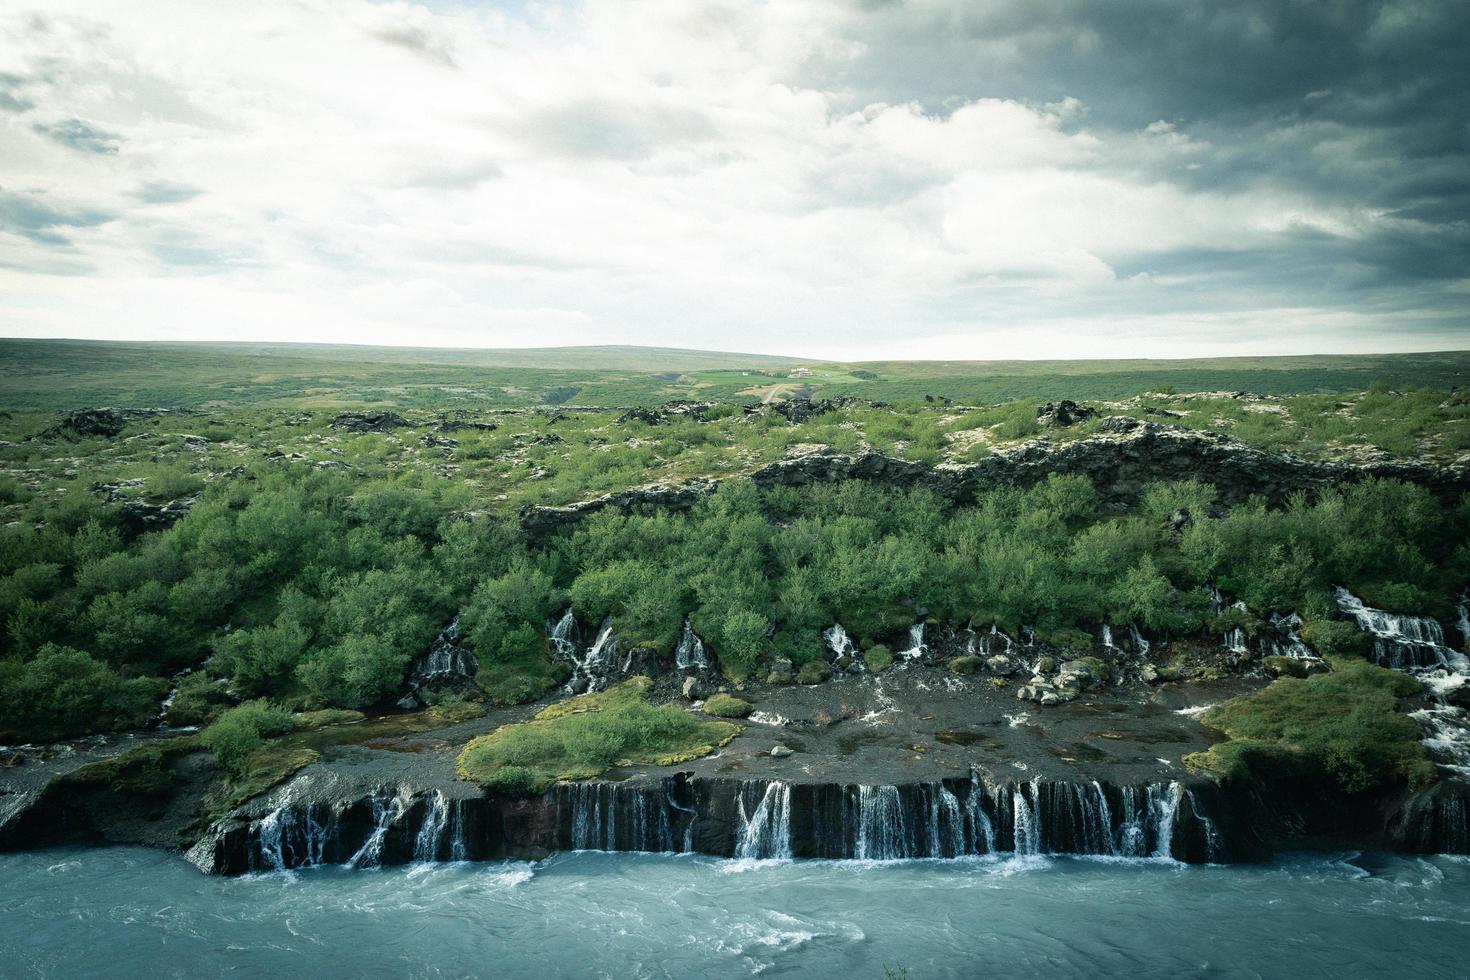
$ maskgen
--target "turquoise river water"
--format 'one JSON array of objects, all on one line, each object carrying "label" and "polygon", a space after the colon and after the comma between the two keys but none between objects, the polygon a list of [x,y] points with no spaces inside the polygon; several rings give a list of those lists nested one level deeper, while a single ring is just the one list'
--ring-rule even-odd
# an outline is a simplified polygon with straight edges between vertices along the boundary
[{"label": "turquoise river water", "polygon": [[1450,857],[1299,856],[1260,866],[1188,867],[1165,861],[1052,858],[892,862],[744,862],[660,855],[570,853],[537,863],[447,864],[367,871],[321,868],[297,873],[224,878],[204,876],[175,856],[138,848],[48,851],[0,856],[0,977],[493,977],[497,978],[778,976],[882,980],[887,969],[911,979],[982,977],[1454,977],[1470,975],[1470,862]]}]

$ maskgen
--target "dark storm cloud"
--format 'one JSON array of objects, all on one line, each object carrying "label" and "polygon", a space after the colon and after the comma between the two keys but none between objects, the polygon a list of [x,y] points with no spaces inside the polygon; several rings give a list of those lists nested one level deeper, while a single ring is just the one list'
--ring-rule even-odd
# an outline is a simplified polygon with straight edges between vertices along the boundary
[{"label": "dark storm cloud", "polygon": [[36,132],[51,139],[56,142],[82,152],[105,155],[117,154],[121,143],[121,137],[78,119],[74,118],[50,124],[39,123],[33,124],[32,129]]},{"label": "dark storm cloud", "polygon": [[[1080,125],[1105,134],[1142,133],[1152,122],[1166,121],[1193,142],[1189,152],[1139,155],[1140,175],[1197,190],[1244,192],[1266,188],[1311,204],[1391,216],[1390,229],[1316,242],[1285,240],[1330,271],[1360,265],[1367,279],[1464,279],[1470,256],[1470,2],[1250,0],[1228,4],[1190,0],[1014,0],[869,1],[856,3],[847,33],[864,44],[863,53],[838,81],[853,102],[914,100],[939,112],[978,96],[1000,96],[1042,104],[1073,95],[1088,106]],[[1129,166],[1116,157],[1099,166]]]},{"label": "dark storm cloud", "polygon": [[102,210],[79,208],[54,207],[39,196],[12,192],[0,188],[0,229],[19,235],[39,244],[54,246],[66,246],[71,243],[64,232],[69,229],[93,227],[114,219],[117,215]]}]

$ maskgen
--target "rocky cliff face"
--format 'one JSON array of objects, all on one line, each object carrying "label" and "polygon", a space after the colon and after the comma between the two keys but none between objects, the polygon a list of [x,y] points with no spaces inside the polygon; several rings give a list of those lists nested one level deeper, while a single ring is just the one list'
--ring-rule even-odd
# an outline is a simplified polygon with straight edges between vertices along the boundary
[{"label": "rocky cliff face", "polygon": [[[855,454],[811,452],[774,462],[747,475],[760,486],[796,486],[853,479],[906,488],[923,486],[961,504],[974,498],[976,493],[994,487],[1034,485],[1053,473],[1087,475],[1105,501],[1122,506],[1136,499],[1149,483],[1193,479],[1214,484],[1224,504],[1237,504],[1257,494],[1276,504],[1295,492],[1317,493],[1331,486],[1375,477],[1398,479],[1423,485],[1439,494],[1452,495],[1470,490],[1470,472],[1463,466],[1440,468],[1416,463],[1378,462],[1362,464],[1313,462],[1289,453],[1266,453],[1216,433],[1187,430],[1116,415],[1103,421],[1103,433],[1071,442],[1037,440],[1001,449],[977,463],[930,466],[871,451]],[[630,489],[565,507],[523,507],[520,516],[522,525],[532,536],[543,536],[606,507],[629,509],[647,506],[682,510],[717,487],[718,480],[700,480],[677,486],[656,485]]]}]

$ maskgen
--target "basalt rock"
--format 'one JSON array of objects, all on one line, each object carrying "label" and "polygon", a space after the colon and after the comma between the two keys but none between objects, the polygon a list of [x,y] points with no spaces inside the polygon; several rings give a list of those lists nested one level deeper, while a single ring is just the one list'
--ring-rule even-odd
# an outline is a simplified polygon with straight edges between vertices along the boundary
[{"label": "basalt rock", "polygon": [[1095,417],[1098,413],[1096,409],[1070,400],[1065,400],[1055,403],[1048,402],[1037,410],[1037,422],[1046,428],[1063,428],[1075,425]]},{"label": "basalt rock", "polygon": [[124,409],[112,407],[80,408],[64,415],[56,426],[41,434],[47,436],[70,434],[85,437],[98,437],[111,438],[119,435],[130,421],[168,414],[166,409]]},{"label": "basalt rock", "polygon": [[198,500],[197,495],[156,504],[140,500],[128,500],[121,505],[119,512],[126,535],[133,537],[149,532],[166,530],[186,516]]},{"label": "basalt rock", "polygon": [[708,411],[712,407],[711,403],[682,400],[674,400],[657,407],[637,406],[628,410],[616,420],[618,424],[637,421],[650,425],[661,425],[680,418],[687,418],[699,422],[705,421]]},{"label": "basalt rock", "polygon": [[563,527],[575,524],[583,517],[610,507],[625,512],[645,508],[656,508],[674,511],[688,511],[701,498],[713,492],[718,483],[712,480],[694,480],[684,484],[675,486],[656,484],[620,491],[589,500],[562,507],[523,505],[518,513],[521,528],[534,540],[540,540]]},{"label": "basalt rock", "polygon": [[413,426],[415,423],[395,413],[386,411],[355,411],[341,413],[335,417],[331,423],[331,427],[338,430],[361,433],[372,432],[388,432],[395,428]]}]

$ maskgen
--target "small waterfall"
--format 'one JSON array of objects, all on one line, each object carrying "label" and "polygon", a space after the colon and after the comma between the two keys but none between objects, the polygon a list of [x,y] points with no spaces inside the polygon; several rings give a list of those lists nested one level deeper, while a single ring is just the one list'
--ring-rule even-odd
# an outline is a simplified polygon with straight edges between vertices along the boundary
[{"label": "small waterfall", "polygon": [[1456,627],[1459,632],[1459,649],[1470,653],[1470,592],[1462,592],[1457,605],[1457,614]]},{"label": "small waterfall", "polygon": [[966,652],[973,655],[978,654],[985,657],[1000,655],[1010,656],[1013,652],[1014,642],[1007,634],[999,630],[998,624],[992,624],[988,632],[977,634],[972,631],[966,645]]},{"label": "small waterfall", "polygon": [[1197,798],[1192,790],[1184,790],[1184,797],[1188,799],[1192,814],[1201,826],[1204,840],[1206,861],[1210,863],[1218,863],[1225,855],[1223,840],[1214,823],[1209,817],[1202,812]]},{"label": "small waterfall", "polygon": [[414,863],[432,863],[440,860],[440,855],[447,850],[451,861],[462,861],[466,859],[466,848],[463,834],[461,801],[449,801],[442,791],[436,790],[424,801],[424,814],[415,842],[413,857]]},{"label": "small waterfall", "polygon": [[580,630],[570,607],[558,621],[548,624],[547,638],[556,658],[572,665],[572,675],[562,690],[569,695],[597,691],[606,686],[610,672],[609,665],[617,652],[617,641],[614,635],[611,617],[605,619],[591,647],[583,653],[580,646]]},{"label": "small waterfall", "polygon": [[913,624],[909,629],[908,635],[909,639],[909,648],[897,652],[896,656],[901,659],[908,660],[914,660],[923,656],[927,651],[924,637],[925,631],[925,623],[919,622]]},{"label": "small waterfall", "polygon": [[368,837],[358,851],[349,858],[346,864],[353,868],[375,868],[381,866],[383,847],[389,829],[401,820],[411,804],[412,798],[406,789],[400,788],[396,794],[390,797],[385,794],[375,794],[372,799],[373,827]]},{"label": "small waterfall", "polygon": [[859,859],[889,860],[914,856],[916,851],[911,829],[906,820],[905,807],[896,786],[873,786],[863,785],[858,787],[858,821],[854,852],[854,856]]},{"label": "small waterfall", "polygon": [[1286,656],[1294,659],[1307,660],[1319,660],[1316,654],[1301,637],[1300,632],[1304,625],[1302,618],[1296,613],[1271,615],[1272,634],[1261,637],[1262,654],[1266,656]]},{"label": "small waterfall", "polygon": [[992,854],[996,852],[996,838],[994,823],[984,807],[986,796],[985,787],[976,770],[972,769],[969,793],[966,800],[964,813],[968,847],[959,853]]},{"label": "small waterfall", "polygon": [[[738,798],[738,815],[740,826],[736,841],[735,856],[739,858],[768,859],[788,859],[792,857],[791,829],[791,789],[789,784],[778,780],[766,783],[748,782],[742,785]],[[760,799],[752,808],[748,808],[748,798],[755,792],[761,792]]]},{"label": "small waterfall", "polygon": [[846,657],[851,660],[854,665],[860,667],[863,663],[858,647],[853,642],[843,626],[839,623],[835,623],[822,633],[824,643],[833,656],[834,660]]},{"label": "small waterfall", "polygon": [[328,847],[336,833],[335,813],[328,811],[324,816],[317,804],[309,804],[302,809],[288,800],[255,823],[253,828],[249,866],[255,870],[283,871],[326,863]]},{"label": "small waterfall", "polygon": [[694,631],[690,622],[686,619],[675,653],[676,667],[680,670],[704,670],[709,667],[703,642]]},{"label": "small waterfall", "polygon": [[[1040,806],[1040,785],[1038,780],[1027,784],[1019,784],[1011,788],[1011,796],[1014,840],[1013,853],[1018,856],[1038,855],[1042,853],[1042,832]],[[1029,786],[1032,799],[1028,799],[1023,786]]]},{"label": "small waterfall", "polygon": [[1148,784],[1146,795],[1146,807],[1157,829],[1156,844],[1152,856],[1170,858],[1173,853],[1173,839],[1175,822],[1183,796],[1183,788],[1178,782],[1171,782],[1166,789],[1159,784]]},{"label": "small waterfall", "polygon": [[1442,670],[1458,674],[1470,674],[1470,657],[1447,646],[1441,625],[1431,617],[1417,617],[1390,613],[1367,606],[1347,589],[1338,586],[1334,593],[1339,610],[1355,620],[1360,629],[1370,634],[1374,640],[1374,658],[1380,665],[1403,671],[1416,673]]},{"label": "small waterfall", "polygon": [[1130,636],[1135,652],[1141,657],[1145,659],[1149,656],[1151,649],[1151,644],[1144,636],[1139,628],[1134,623],[1129,623]]},{"label": "small waterfall", "polygon": [[438,634],[426,653],[418,659],[413,668],[412,679],[415,684],[423,685],[441,684],[447,681],[472,679],[478,671],[478,661],[472,653],[461,645],[463,638],[458,615]]},{"label": "small waterfall", "polygon": [[[674,823],[669,811],[673,802],[665,787],[595,782],[560,784],[558,806],[570,806],[570,846],[575,850],[673,852],[679,849],[675,844]],[[686,828],[686,842],[690,839]]]}]

